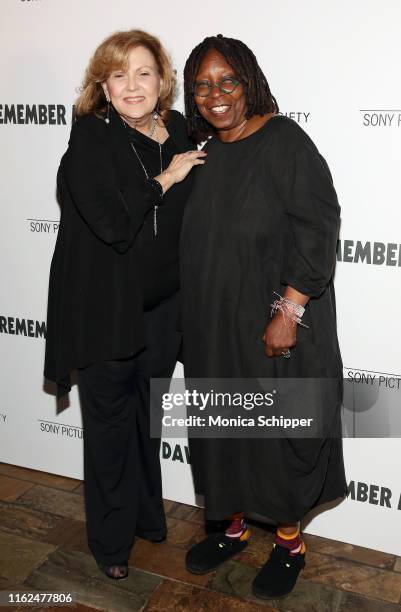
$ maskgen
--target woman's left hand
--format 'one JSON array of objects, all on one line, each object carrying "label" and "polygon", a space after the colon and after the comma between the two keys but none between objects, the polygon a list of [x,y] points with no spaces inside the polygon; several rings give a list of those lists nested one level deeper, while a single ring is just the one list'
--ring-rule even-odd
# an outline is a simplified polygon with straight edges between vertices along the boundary
[{"label": "woman's left hand", "polygon": [[281,356],[292,347],[296,345],[296,335],[297,327],[287,316],[285,320],[281,312],[277,312],[270,322],[268,323],[263,336],[263,341],[265,345],[265,352],[268,357]]}]

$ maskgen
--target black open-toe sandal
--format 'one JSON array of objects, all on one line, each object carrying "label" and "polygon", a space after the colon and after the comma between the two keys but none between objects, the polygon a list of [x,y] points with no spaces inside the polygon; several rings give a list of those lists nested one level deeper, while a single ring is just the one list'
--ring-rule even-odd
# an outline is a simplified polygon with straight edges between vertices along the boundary
[{"label": "black open-toe sandal", "polygon": [[129,570],[128,566],[128,562],[122,562],[124,563],[119,563],[108,565],[98,564],[99,569],[109,578],[115,580],[124,580],[128,578]]}]

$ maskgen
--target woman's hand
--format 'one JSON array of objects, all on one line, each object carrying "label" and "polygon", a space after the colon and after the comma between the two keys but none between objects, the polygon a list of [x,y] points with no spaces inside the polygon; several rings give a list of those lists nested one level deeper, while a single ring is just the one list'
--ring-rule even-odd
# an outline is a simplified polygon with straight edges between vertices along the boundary
[{"label": "woman's hand", "polygon": [[268,357],[280,356],[296,344],[296,333],[297,327],[287,316],[285,321],[283,315],[279,310],[268,324],[263,335],[263,341],[265,345],[265,352]]},{"label": "woman's hand", "polygon": [[159,175],[154,177],[162,186],[164,194],[173,184],[183,181],[195,165],[201,165],[205,163],[204,159],[207,155],[206,151],[198,150],[190,151],[180,154],[174,155],[167,169]]},{"label": "woman's hand", "polygon": [[[296,342],[297,326],[286,313],[279,310],[268,324],[263,335],[263,341],[265,345],[265,352],[268,357],[281,356],[289,351],[291,347],[295,346]],[[297,305],[305,307],[309,300],[309,297],[290,286],[287,286],[283,296]]]}]

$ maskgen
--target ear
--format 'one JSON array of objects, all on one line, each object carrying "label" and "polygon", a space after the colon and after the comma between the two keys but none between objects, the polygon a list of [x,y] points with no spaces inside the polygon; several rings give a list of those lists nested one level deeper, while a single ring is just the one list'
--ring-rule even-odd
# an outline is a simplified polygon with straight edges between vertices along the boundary
[{"label": "ear", "polygon": [[106,97],[107,102],[110,102],[110,97],[107,86],[106,82],[103,82],[101,85],[103,89],[105,97]]}]

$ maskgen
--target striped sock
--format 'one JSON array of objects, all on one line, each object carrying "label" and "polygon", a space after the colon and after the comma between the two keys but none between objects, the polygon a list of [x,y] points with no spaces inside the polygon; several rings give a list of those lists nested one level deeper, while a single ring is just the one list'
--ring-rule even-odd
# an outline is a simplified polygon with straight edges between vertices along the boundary
[{"label": "striped sock", "polygon": [[237,539],[244,541],[249,539],[251,533],[244,519],[243,513],[237,513],[230,516],[229,518],[231,522],[229,526],[225,532],[225,535],[230,538]]},{"label": "striped sock", "polygon": [[275,538],[274,543],[279,545],[290,550],[290,555],[304,554],[306,550],[305,544],[301,538],[299,527],[294,533],[290,534],[285,534],[278,527]]}]

